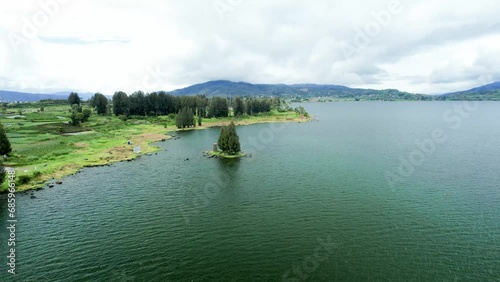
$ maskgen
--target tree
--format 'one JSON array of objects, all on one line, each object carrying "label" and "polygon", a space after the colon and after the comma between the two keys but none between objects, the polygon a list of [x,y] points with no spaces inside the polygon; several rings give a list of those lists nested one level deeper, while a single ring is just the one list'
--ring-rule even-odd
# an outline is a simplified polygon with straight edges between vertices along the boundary
[{"label": "tree", "polygon": [[186,107],[179,111],[179,112],[176,117],[176,126],[179,128],[184,128],[188,127],[195,126],[195,122],[194,115],[192,110]]},{"label": "tree", "polygon": [[236,132],[236,128],[235,124],[231,121],[230,125],[221,127],[221,131],[219,137],[218,142],[217,142],[219,147],[223,152],[231,155],[235,155],[239,153],[241,150],[240,146],[239,137]]},{"label": "tree", "polygon": [[306,110],[301,106],[297,107],[294,109],[295,112],[302,115],[306,113]]},{"label": "tree", "polygon": [[234,113],[234,116],[242,116],[245,112],[244,106],[244,102],[240,97],[236,97],[235,102],[234,100],[234,105],[233,109]]},{"label": "tree", "polygon": [[145,111],[147,115],[155,116],[158,115],[159,109],[159,98],[157,93],[155,92],[153,92],[146,96],[145,97]]},{"label": "tree", "polygon": [[0,154],[1,156],[10,154],[12,150],[10,142],[8,139],[3,126],[0,122]]},{"label": "tree", "polygon": [[146,104],[145,95],[142,91],[139,91],[135,92],[129,96],[130,106],[130,114],[132,115],[145,116],[146,111],[145,108]]},{"label": "tree", "polygon": [[108,103],[109,103],[108,99],[103,94],[99,93],[95,93],[95,94],[91,100],[91,104],[96,110],[98,115],[105,115],[107,112]]},{"label": "tree", "polygon": [[115,93],[113,96],[113,111],[116,116],[123,115],[128,115],[129,113],[130,105],[129,98],[126,93],[125,93],[121,91]]},{"label": "tree", "polygon": [[175,120],[177,128],[184,128],[183,113],[182,109],[181,112],[180,110],[176,116]]},{"label": "tree", "polygon": [[210,102],[209,118],[210,117],[227,117],[229,114],[229,109],[227,99],[219,97],[214,97]]},{"label": "tree", "polygon": [[68,101],[70,105],[74,105],[75,104],[79,105],[81,104],[81,100],[79,96],[76,92],[71,92],[68,98]]},{"label": "tree", "polygon": [[71,121],[71,125],[76,126],[80,125],[84,120],[84,114],[76,111],[73,111],[70,117]]},{"label": "tree", "polygon": [[83,111],[83,117],[82,122],[84,122],[88,121],[89,117],[90,119],[91,114],[91,110],[90,109],[86,109],[84,110]]}]

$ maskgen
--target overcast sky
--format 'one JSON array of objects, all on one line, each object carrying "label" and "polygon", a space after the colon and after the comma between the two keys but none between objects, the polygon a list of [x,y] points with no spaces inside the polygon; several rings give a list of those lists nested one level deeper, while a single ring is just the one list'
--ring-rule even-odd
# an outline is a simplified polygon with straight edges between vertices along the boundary
[{"label": "overcast sky", "polygon": [[144,91],[171,90],[211,80],[222,79],[255,83],[305,83],[334,84],[374,89],[396,88],[404,91],[432,94],[466,89],[500,80],[500,7],[497,0],[458,1],[454,0],[391,1],[331,0],[174,0],[170,1],[90,0],[64,0],[14,1],[0,0],[0,89],[7,90],[46,93],[62,90],[72,90],[110,94],[118,90],[132,92],[139,89]]}]

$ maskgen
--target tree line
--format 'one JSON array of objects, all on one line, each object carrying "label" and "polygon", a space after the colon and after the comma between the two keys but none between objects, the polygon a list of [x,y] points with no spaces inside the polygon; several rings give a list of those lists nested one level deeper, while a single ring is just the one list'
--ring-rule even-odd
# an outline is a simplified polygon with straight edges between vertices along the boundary
[{"label": "tree line", "polygon": [[204,95],[190,96],[175,96],[162,92],[144,93],[141,91],[135,92],[130,95],[120,91],[114,94],[112,100],[112,107],[114,115],[141,116],[154,116],[174,114],[178,114],[186,108],[190,110],[193,114],[204,118],[221,117],[225,117],[229,116],[230,108],[233,108],[235,116],[245,115],[243,114],[254,115],[264,112],[268,112],[272,110],[273,100],[268,98],[228,98],[218,97],[208,98]]},{"label": "tree line", "polygon": [[[278,98],[240,98],[242,97],[231,98],[217,97],[209,98],[203,95],[189,96],[174,96],[163,91],[148,93],[137,91],[129,95],[122,91],[116,91],[111,100],[101,93],[97,93],[90,98],[89,102],[90,106],[100,115],[107,115],[114,114],[124,120],[130,118],[152,116],[176,115],[176,125],[180,128],[195,126],[196,124],[201,125],[202,118],[212,118],[229,117],[231,107],[234,116],[253,115],[269,112],[272,110],[283,111],[288,111],[292,110],[288,104]],[[69,104],[73,106],[72,121],[73,125],[84,121],[89,118],[86,112],[83,117],[80,105],[82,101],[76,92],[69,95],[68,100]]]}]

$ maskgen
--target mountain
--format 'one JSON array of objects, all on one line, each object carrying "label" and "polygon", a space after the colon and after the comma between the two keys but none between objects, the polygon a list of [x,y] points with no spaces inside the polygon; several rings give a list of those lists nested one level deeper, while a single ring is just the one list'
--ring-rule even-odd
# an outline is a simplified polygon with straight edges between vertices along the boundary
[{"label": "mountain", "polygon": [[474,88],[468,90],[450,93],[440,95],[440,99],[441,98],[448,100],[491,100],[500,101],[500,81],[498,81],[493,83]]},{"label": "mountain", "polygon": [[[34,102],[47,99],[62,100],[67,99],[71,91],[66,91],[49,94],[31,93],[20,92],[10,91],[4,91],[0,90],[0,102]],[[78,93],[80,97],[84,100],[88,99],[94,94],[90,93]]]},{"label": "mountain", "polygon": [[278,84],[253,84],[245,82],[233,82],[225,80],[217,80],[193,85],[182,89],[171,91],[172,94],[181,96],[188,95],[197,95],[197,94],[209,96],[301,96],[309,94],[319,94],[320,92],[337,91],[345,91],[351,89],[345,86],[331,85],[301,84],[292,85]]},{"label": "mountain", "polygon": [[479,92],[495,90],[500,90],[500,81],[498,81],[496,82],[482,86],[470,89],[464,92]]},{"label": "mountain", "polygon": [[180,96],[191,95],[204,95],[208,97],[219,96],[276,96],[288,98],[296,98],[307,99],[320,97],[342,99],[385,100],[423,100],[432,99],[431,96],[417,94],[413,94],[393,89],[381,90],[348,88],[350,87],[335,85],[303,84],[286,85],[284,84],[254,84],[243,82],[233,82],[225,80],[216,80],[190,86],[186,88],[175,90],[169,93]]},{"label": "mountain", "polygon": [[[495,100],[500,101],[500,81],[468,90],[434,96],[404,92],[394,89],[377,90],[371,89],[350,88],[345,86],[337,85],[305,84],[295,84],[291,85],[281,84],[253,84],[245,82],[235,82],[224,80],[217,80],[193,85],[185,88],[172,91],[167,93],[178,96],[197,95],[204,95],[208,97],[219,96],[227,97],[240,96],[276,96],[286,98],[291,98],[295,101],[311,100],[318,101],[337,99],[342,100],[372,100],[383,101],[406,100]],[[26,102],[38,101],[44,99],[66,99],[71,91],[58,92],[50,94],[28,93],[8,91],[0,91],[0,102],[13,102],[17,101]],[[89,99],[94,93],[78,93],[83,100]]]}]

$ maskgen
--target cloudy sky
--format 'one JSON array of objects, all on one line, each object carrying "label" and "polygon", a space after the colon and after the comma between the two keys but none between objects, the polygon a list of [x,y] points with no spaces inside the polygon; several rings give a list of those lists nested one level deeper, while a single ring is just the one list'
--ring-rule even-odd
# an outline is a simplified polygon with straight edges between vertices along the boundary
[{"label": "cloudy sky", "polygon": [[140,89],[146,91],[171,90],[210,80],[222,79],[255,83],[308,83],[333,84],[376,89],[395,88],[411,92],[432,94],[466,89],[500,80],[500,8],[497,0],[480,0],[472,1],[450,0],[436,1],[378,0],[372,1],[350,0],[144,0],[35,0],[12,1],[0,0],[0,89],[5,90],[47,93],[63,90],[72,90],[110,94],[118,90],[130,92]]}]

